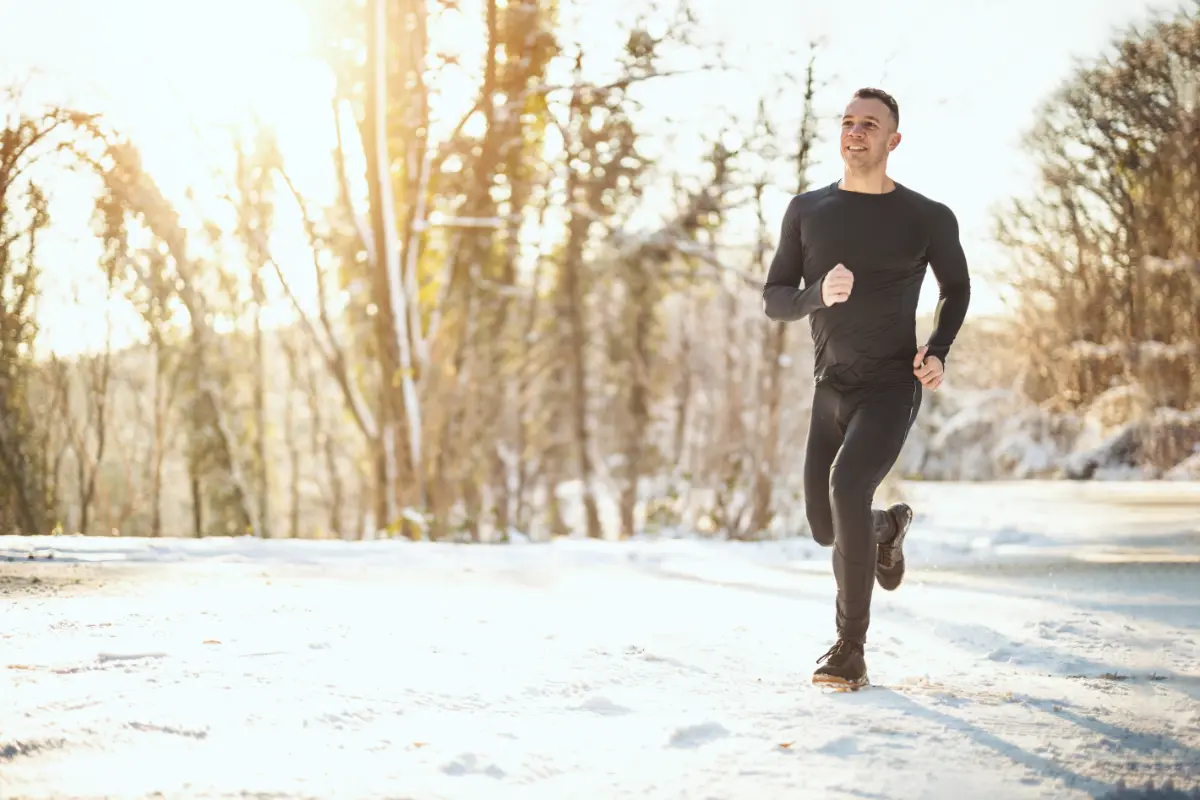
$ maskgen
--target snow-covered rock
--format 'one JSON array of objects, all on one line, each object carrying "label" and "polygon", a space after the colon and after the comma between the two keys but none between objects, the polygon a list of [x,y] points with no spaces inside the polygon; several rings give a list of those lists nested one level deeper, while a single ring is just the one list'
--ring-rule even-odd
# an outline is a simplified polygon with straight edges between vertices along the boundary
[{"label": "snow-covered rock", "polygon": [[1103,478],[1107,475],[1131,476],[1135,479],[1155,478],[1192,457],[1200,448],[1200,409],[1187,412],[1161,407],[1147,418],[1127,423],[1098,446],[1074,453],[1065,461],[1063,470],[1066,477],[1077,479]]},{"label": "snow-covered rock", "polygon": [[1169,408],[1154,408],[1145,392],[1135,387],[1121,387],[1102,394],[1090,407],[1077,413],[1050,410],[1029,401],[1016,391],[1001,390],[949,392],[932,398],[918,420],[898,466],[904,476],[934,480],[986,480],[1061,477],[1079,480],[1153,480],[1170,474],[1176,479],[1196,479],[1195,454],[1200,453],[1200,409],[1185,411]]}]

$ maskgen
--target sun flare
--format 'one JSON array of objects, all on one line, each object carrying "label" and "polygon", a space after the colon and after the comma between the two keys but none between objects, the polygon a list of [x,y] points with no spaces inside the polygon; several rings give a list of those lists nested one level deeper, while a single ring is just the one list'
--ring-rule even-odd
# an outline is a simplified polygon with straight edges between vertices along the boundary
[{"label": "sun flare", "polygon": [[[292,181],[316,204],[328,203],[336,190],[330,155],[335,142],[334,76],[315,50],[310,16],[293,0],[216,0],[206,3],[166,3],[138,0],[105,3],[103,9],[83,1],[49,0],[20,11],[32,34],[0,60],[0,75],[25,85],[24,100],[31,108],[51,100],[103,115],[108,125],[131,139],[140,151],[145,166],[166,196],[187,216],[220,214],[212,199],[203,207],[195,203],[215,193],[203,190],[233,168],[232,142],[262,124],[275,133]],[[39,312],[41,321],[40,352],[74,353],[102,344],[108,316],[113,320],[113,346],[120,347],[142,338],[141,322],[125,300],[118,298],[107,304],[94,300],[104,292],[102,276],[95,265],[100,243],[78,232],[87,229],[95,189],[87,177],[56,172],[50,180],[52,222],[45,248],[48,257]],[[287,198],[281,198],[276,238],[283,246],[277,256],[301,296],[312,300],[314,287],[299,220]],[[267,315],[283,322],[290,309],[277,302]]]}]

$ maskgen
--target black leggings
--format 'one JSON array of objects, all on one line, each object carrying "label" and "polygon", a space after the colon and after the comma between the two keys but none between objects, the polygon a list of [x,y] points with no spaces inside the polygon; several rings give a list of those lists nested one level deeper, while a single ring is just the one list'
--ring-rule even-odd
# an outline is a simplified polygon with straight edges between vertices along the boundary
[{"label": "black leggings", "polygon": [[920,382],[910,385],[839,390],[819,383],[815,389],[804,471],[806,512],[813,538],[824,547],[834,546],[833,569],[837,586],[836,624],[839,637],[864,642],[870,619],[870,605],[875,578],[876,548],[875,520],[881,512],[871,512],[874,492],[895,463],[920,408],[922,393]]}]

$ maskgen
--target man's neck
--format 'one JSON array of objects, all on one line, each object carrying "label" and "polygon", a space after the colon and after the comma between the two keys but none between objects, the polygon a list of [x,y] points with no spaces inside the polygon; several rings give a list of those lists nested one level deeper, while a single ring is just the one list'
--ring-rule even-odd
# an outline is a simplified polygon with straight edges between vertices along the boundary
[{"label": "man's neck", "polygon": [[855,172],[847,169],[838,186],[844,190],[858,193],[877,194],[883,194],[895,190],[895,183],[886,173],[886,169],[882,169],[868,173]]}]

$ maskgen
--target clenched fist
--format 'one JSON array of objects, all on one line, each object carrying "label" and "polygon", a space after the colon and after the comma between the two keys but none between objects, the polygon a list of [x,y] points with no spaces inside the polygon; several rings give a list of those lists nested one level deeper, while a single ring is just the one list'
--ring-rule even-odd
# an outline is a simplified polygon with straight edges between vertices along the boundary
[{"label": "clenched fist", "polygon": [[823,277],[821,292],[822,299],[825,305],[829,306],[846,301],[850,295],[854,280],[853,274],[843,265],[839,263]]},{"label": "clenched fist", "polygon": [[943,382],[944,368],[940,359],[935,356],[927,356],[928,346],[920,346],[913,361],[913,368],[914,374],[926,388],[936,391]]}]

